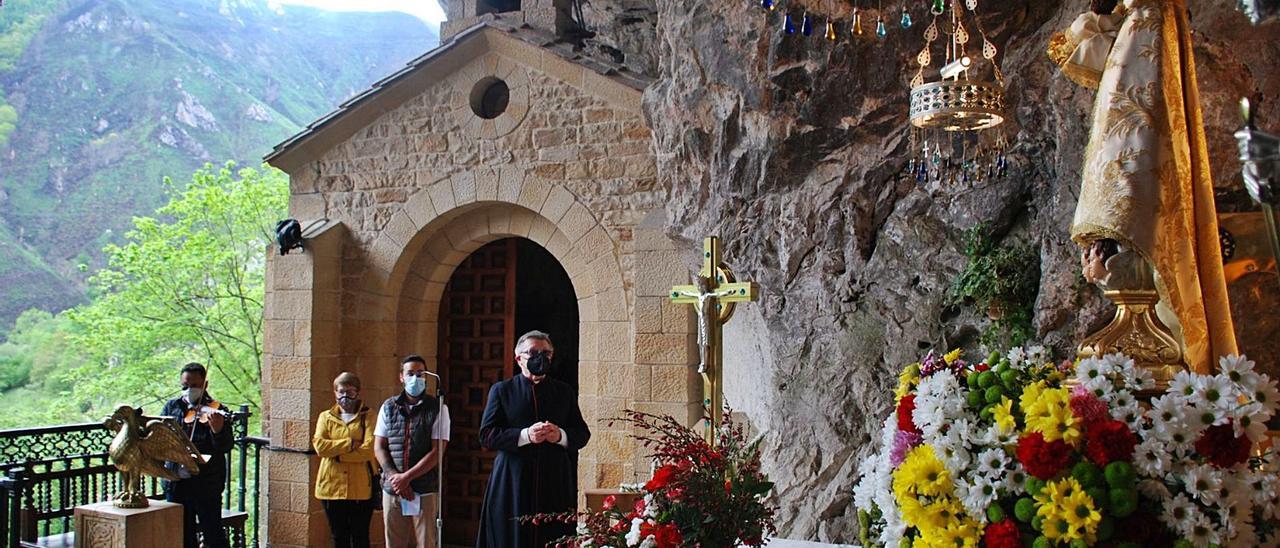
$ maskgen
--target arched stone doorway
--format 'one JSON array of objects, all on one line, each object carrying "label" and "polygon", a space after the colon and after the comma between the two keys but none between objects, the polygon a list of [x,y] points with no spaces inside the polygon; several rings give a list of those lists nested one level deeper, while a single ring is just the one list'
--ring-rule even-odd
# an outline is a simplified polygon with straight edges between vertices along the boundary
[{"label": "arched stone doorway", "polygon": [[483,498],[495,453],[483,449],[479,441],[479,428],[488,390],[494,383],[518,373],[512,361],[512,347],[520,334],[536,329],[551,334],[557,350],[551,375],[577,387],[578,316],[575,293],[570,278],[554,256],[533,241],[523,238],[507,238],[488,243],[471,253],[453,270],[440,302],[437,363],[442,375],[452,418],[451,442],[446,453],[444,541],[451,545],[471,545],[475,541]]}]

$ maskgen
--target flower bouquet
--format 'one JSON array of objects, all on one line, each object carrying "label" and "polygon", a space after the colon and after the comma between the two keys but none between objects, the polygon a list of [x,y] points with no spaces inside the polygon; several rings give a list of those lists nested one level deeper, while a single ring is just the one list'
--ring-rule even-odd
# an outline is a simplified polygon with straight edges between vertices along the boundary
[{"label": "flower bouquet", "polygon": [[964,361],[958,351],[942,356],[931,355],[903,370],[896,393],[896,407],[884,423],[879,451],[863,465],[855,493],[863,546],[1110,546],[1251,546],[1277,543],[1277,470],[1269,455],[1255,455],[1255,444],[1265,436],[1265,422],[1274,414],[1280,395],[1273,380],[1253,370],[1254,363],[1240,356],[1223,357],[1218,375],[1178,374],[1165,394],[1142,406],[1134,394],[1155,387],[1151,375],[1120,354],[1055,365],[1041,346],[994,354],[978,364]]},{"label": "flower bouquet", "polygon": [[529,516],[526,521],[557,520],[578,524],[576,535],[558,540],[560,545],[578,547],[641,547],[645,548],[761,546],[767,537],[776,532],[773,523],[775,508],[764,500],[774,486],[761,471],[759,441],[749,442],[742,426],[735,423],[728,409],[718,430],[717,446],[713,447],[697,433],[670,417],[628,410],[621,418],[611,420],[610,424],[624,423],[634,427],[634,437],[650,450],[658,466],[650,480],[632,489],[644,496],[631,508],[618,508],[614,497],[607,497],[599,511]]}]

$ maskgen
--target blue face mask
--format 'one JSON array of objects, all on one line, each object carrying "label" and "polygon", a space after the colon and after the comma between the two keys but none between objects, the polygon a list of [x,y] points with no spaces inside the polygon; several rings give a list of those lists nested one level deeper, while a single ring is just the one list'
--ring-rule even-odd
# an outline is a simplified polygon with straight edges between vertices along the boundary
[{"label": "blue face mask", "polygon": [[421,396],[425,389],[425,381],[422,377],[412,376],[407,376],[404,381],[404,388],[406,393],[410,396],[416,398]]}]

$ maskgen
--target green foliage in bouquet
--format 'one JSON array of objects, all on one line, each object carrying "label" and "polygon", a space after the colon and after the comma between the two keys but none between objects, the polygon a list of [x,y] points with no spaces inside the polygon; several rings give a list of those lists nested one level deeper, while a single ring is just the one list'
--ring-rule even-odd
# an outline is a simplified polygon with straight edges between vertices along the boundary
[{"label": "green foliage in bouquet", "polygon": [[957,276],[948,292],[946,304],[950,306],[972,305],[992,316],[993,323],[983,334],[983,343],[989,346],[999,345],[1004,346],[1010,342],[1030,339],[1034,334],[1032,323],[1035,301],[1038,294],[1040,274],[1039,254],[1028,245],[1000,245],[992,235],[987,224],[981,223],[965,232],[963,253],[968,260],[965,266]]},{"label": "green foliage in bouquet", "polygon": [[774,486],[760,469],[759,440],[749,441],[742,425],[733,422],[731,410],[726,409],[725,418],[718,431],[717,445],[713,447],[697,433],[672,417],[627,410],[623,416],[609,421],[610,425],[627,424],[633,428],[633,437],[649,449],[658,466],[652,478],[638,490],[644,497],[632,508],[618,508],[613,497],[607,498],[602,509],[592,512],[529,516],[521,519],[530,523],[549,519],[578,523],[577,534],[560,542],[579,547],[622,547],[649,546],[659,548],[692,547],[715,548],[735,546],[763,546],[768,536],[776,532],[773,521],[776,508],[765,500]]}]

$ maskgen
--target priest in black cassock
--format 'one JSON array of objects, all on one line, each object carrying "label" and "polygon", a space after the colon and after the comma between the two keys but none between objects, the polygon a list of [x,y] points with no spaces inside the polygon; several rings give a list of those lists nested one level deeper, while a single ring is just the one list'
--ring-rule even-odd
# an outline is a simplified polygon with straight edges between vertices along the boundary
[{"label": "priest in black cassock", "polygon": [[575,510],[577,501],[575,455],[590,440],[590,432],[578,406],[576,389],[566,383],[548,376],[554,347],[546,333],[532,331],[520,337],[515,348],[515,359],[521,373],[496,384],[490,390],[480,429],[480,439],[483,446],[498,451],[485,495],[476,546],[480,548],[540,548],[574,532],[574,525],[561,523],[521,524],[518,517],[542,513],[557,513]]}]

